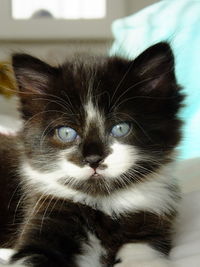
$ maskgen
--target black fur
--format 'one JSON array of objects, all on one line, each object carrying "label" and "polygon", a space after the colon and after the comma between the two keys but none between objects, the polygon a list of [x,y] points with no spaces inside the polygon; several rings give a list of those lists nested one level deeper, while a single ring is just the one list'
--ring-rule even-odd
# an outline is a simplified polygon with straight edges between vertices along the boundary
[{"label": "black fur", "polygon": [[[99,177],[73,183],[60,179],[59,183],[95,197],[105,196],[136,183],[145,181],[150,173],[155,173],[161,166],[172,161],[172,153],[180,138],[180,131],[181,121],[176,117],[183,99],[180,88],[177,84],[174,72],[174,60],[172,52],[168,44],[160,43],[148,49],[134,60],[128,60],[116,57],[91,57],[66,61],[62,66],[54,67],[28,55],[18,54],[13,56],[13,66],[19,88],[19,95],[21,102],[21,111],[22,117],[25,121],[24,128],[18,138],[16,152],[11,155],[9,144],[3,151],[6,161],[1,157],[1,166],[9,164],[5,168],[9,169],[17,157],[17,162],[14,166],[14,174],[24,160],[28,160],[31,165],[42,172],[55,169],[58,152],[76,145],[76,151],[71,154],[69,160],[78,166],[83,166],[87,163],[97,166],[102,169],[107,167],[101,162],[111,153],[110,146],[114,141],[114,137],[109,135],[113,125],[125,121],[131,125],[131,130],[129,134],[119,138],[120,142],[134,146],[143,156],[133,166],[134,175],[127,175],[125,180],[121,183],[114,179],[109,181],[106,177]],[[145,242],[167,255],[171,246],[171,232],[176,210],[172,210],[169,214],[157,215],[153,213],[142,211],[135,213],[129,213],[118,218],[113,218],[99,211],[82,204],[75,204],[68,200],[61,199],[44,196],[34,188],[29,188],[26,194],[25,201],[22,200],[25,219],[30,210],[34,209],[36,203],[39,208],[30,216],[28,225],[23,221],[19,227],[21,233],[14,244],[18,252],[13,256],[13,261],[26,257],[26,264],[33,266],[62,266],[76,267],[75,256],[82,253],[81,244],[88,241],[87,236],[88,231],[96,235],[107,252],[107,256],[102,258],[102,266],[113,266],[116,260],[116,253],[123,244],[133,242]],[[91,121],[89,129],[86,133],[86,115],[84,107],[89,95],[105,117],[103,134],[99,134],[99,127],[97,121]],[[79,133],[80,139],[67,143],[60,142],[56,136],[56,128],[68,125]],[[14,181],[18,184],[22,178],[0,168],[1,174],[1,189]],[[4,192],[1,192],[0,196],[6,203],[0,211],[2,215],[8,212],[6,205],[14,191],[12,185],[6,198],[2,197]],[[18,193],[12,202],[13,208],[7,218],[9,224],[13,219],[13,210],[17,211]],[[6,244],[6,238],[0,236],[0,242]],[[17,212],[17,217],[20,223],[20,216]],[[5,228],[6,222],[0,224]],[[14,145],[17,139],[12,139]]]},{"label": "black fur", "polygon": [[[15,260],[28,256],[34,257],[34,262],[38,257],[38,263],[33,266],[45,266],[42,260],[40,264],[40,257],[45,261],[47,265],[54,266],[77,266],[74,260],[74,256],[83,253],[81,249],[81,244],[88,241],[87,236],[88,231],[98,237],[102,245],[107,250],[107,255],[101,259],[103,266],[113,266],[116,260],[115,257],[118,250],[123,244],[133,242],[141,242],[149,244],[163,254],[168,254],[171,246],[172,222],[176,214],[174,213],[162,216],[147,212],[139,212],[132,214],[130,213],[115,219],[96,210],[81,204],[76,204],[66,201],[63,205],[63,200],[56,199],[52,202],[51,198],[45,201],[41,206],[40,210],[35,214],[29,224],[35,226],[34,228],[30,226],[31,234],[25,234],[20,244],[19,252],[12,258]],[[49,201],[55,207],[47,215],[41,227],[41,220]],[[41,203],[45,200],[42,198]]]}]

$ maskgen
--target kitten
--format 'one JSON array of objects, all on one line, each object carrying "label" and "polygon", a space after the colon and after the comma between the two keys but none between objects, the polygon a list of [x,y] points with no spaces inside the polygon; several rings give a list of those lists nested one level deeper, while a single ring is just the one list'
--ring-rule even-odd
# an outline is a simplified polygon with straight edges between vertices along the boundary
[{"label": "kitten", "polygon": [[[145,51],[134,60],[128,60],[117,57],[100,57],[78,58],[66,62],[61,66],[53,67],[29,55],[17,54],[13,56],[13,67],[18,85],[21,104],[21,114],[24,121],[24,128],[17,138],[1,136],[0,178],[1,188],[0,200],[3,205],[0,212],[5,219],[1,224],[4,230],[1,237],[1,244],[8,247],[12,245],[16,251],[11,261],[14,265],[20,263],[24,266],[32,266],[43,267],[47,266],[92,267],[112,266],[119,267],[141,267],[172,266],[167,257],[171,248],[173,225],[176,216],[179,197],[178,189],[171,173],[175,145],[179,142],[181,121],[176,117],[183,99],[180,88],[177,84],[174,72],[174,58],[168,43],[158,43]],[[9,201],[9,211],[7,207]]]}]

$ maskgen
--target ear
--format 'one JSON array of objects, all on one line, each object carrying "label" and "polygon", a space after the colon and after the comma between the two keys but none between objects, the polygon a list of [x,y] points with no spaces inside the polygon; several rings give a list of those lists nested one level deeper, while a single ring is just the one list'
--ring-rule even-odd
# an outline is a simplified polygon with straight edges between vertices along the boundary
[{"label": "ear", "polygon": [[[173,84],[176,85],[176,80],[174,70],[174,57],[171,49],[169,44],[162,42],[150,47],[135,59],[134,64],[135,74],[139,79],[143,88],[145,93],[159,93],[164,95],[173,89]],[[143,86],[144,83],[144,87]]]},{"label": "ear", "polygon": [[23,94],[44,94],[47,89],[48,89],[48,85],[52,75],[55,70],[54,68],[42,61],[36,58],[26,54],[14,54],[12,58],[12,64],[17,83],[18,84],[19,92]]},{"label": "ear", "polygon": [[47,94],[51,84],[51,81],[56,70],[56,69],[38,59],[26,54],[15,54],[12,58],[12,62],[13,68],[17,83],[19,91],[18,95],[19,95],[21,106],[20,106],[22,117],[26,120],[33,116],[33,115],[38,113],[42,111],[46,103],[42,102],[42,98],[45,98],[45,94]]}]

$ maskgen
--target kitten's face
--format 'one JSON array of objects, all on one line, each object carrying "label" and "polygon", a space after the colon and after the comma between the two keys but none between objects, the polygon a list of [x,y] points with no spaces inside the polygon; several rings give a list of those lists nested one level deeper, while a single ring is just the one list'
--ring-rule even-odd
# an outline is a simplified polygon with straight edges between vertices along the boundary
[{"label": "kitten's face", "polygon": [[152,172],[157,170],[161,165],[170,160],[170,156],[179,139],[179,128],[180,124],[176,116],[182,97],[179,92],[174,75],[173,57],[170,48],[165,44],[159,44],[146,51],[134,61],[128,61],[117,58],[93,58],[66,62],[62,67],[54,68],[34,58],[24,55],[17,55],[13,57],[13,65],[21,93],[22,113],[25,120],[24,131],[22,135],[25,149],[25,170],[32,178],[37,176],[38,182],[46,185],[50,184],[56,187],[68,187],[94,195],[106,194],[142,180]]}]

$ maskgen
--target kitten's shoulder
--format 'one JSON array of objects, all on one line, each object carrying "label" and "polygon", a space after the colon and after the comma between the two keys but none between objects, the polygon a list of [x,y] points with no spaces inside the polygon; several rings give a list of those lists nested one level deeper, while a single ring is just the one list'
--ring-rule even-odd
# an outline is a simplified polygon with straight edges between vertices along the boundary
[{"label": "kitten's shoulder", "polygon": [[[3,231],[0,231],[0,246],[10,246],[12,243],[11,233],[16,231],[16,227],[13,223],[16,206],[19,200],[20,196],[19,192],[20,188],[19,189],[20,181],[20,177],[18,174],[19,159],[20,151],[17,144],[18,142],[18,137],[14,136],[4,135],[0,134],[0,205],[0,212],[1,216],[0,221],[0,229],[3,229]],[[16,218],[18,215],[16,212]]]},{"label": "kitten's shoulder", "polygon": [[12,177],[17,175],[17,172],[19,164],[19,160],[21,152],[21,150],[19,144],[19,137],[17,136],[8,135],[0,134],[0,181],[4,180],[9,181],[11,178]]}]

